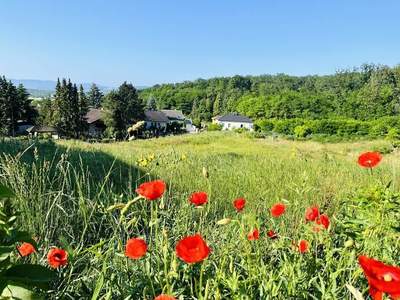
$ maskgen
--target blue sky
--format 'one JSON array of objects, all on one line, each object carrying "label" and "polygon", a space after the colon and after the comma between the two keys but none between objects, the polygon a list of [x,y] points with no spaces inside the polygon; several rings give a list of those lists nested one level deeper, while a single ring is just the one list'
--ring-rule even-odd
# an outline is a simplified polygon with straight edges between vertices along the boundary
[{"label": "blue sky", "polygon": [[395,65],[400,63],[399,17],[400,1],[371,0],[223,0],[80,0],[0,0],[0,73],[10,78],[27,79],[55,79],[59,77],[68,77],[77,82],[95,82],[108,85],[117,85],[126,80],[136,85],[147,85],[238,74],[247,75],[285,73],[297,75],[334,73],[338,69],[352,67],[367,62]]}]

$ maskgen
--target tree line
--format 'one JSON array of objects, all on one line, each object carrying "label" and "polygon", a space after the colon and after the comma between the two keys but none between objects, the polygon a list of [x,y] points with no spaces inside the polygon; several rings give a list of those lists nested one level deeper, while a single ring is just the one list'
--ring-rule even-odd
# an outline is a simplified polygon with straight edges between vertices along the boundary
[{"label": "tree line", "polygon": [[341,70],[332,75],[320,76],[291,76],[283,74],[272,75],[219,77],[206,80],[202,79],[180,83],[156,85],[141,92],[141,97],[146,100],[151,99],[156,102],[157,108],[176,108],[191,116],[194,122],[210,121],[212,117],[234,111],[247,115],[255,120],[264,119],[292,119],[297,118],[310,119],[333,118],[350,118],[360,120],[369,120],[386,116],[394,116],[400,114],[400,66],[392,67],[370,64],[365,64],[360,67],[348,70]]},{"label": "tree line", "polygon": [[105,96],[94,83],[89,92],[86,94],[81,84],[79,88],[69,80],[64,79],[57,81],[55,93],[53,97],[45,99],[40,103],[39,114],[39,124],[54,126],[62,136],[72,138],[79,138],[84,137],[88,127],[86,116],[90,108],[100,108],[104,109],[104,116],[103,120],[107,128],[106,135],[121,140],[127,136],[127,130],[130,125],[144,118],[144,106],[138,96],[137,91],[132,84],[124,83],[117,89],[110,92]]},{"label": "tree line", "polygon": [[56,127],[63,136],[74,138],[82,137],[88,124],[84,119],[89,107],[103,108],[105,112],[104,121],[107,127],[107,135],[119,139],[125,138],[129,127],[139,120],[144,120],[144,109],[177,109],[190,116],[196,125],[209,121],[215,116],[231,112],[238,112],[250,117],[259,123],[264,120],[292,120],[297,119],[310,120],[343,118],[366,121],[388,116],[398,116],[400,112],[400,66],[391,67],[380,65],[366,64],[350,70],[341,70],[332,75],[320,76],[291,76],[283,74],[272,75],[219,77],[206,80],[202,79],[174,84],[164,84],[137,91],[133,85],[125,82],[118,88],[105,95],[94,84],[87,93],[80,87],[66,79],[58,80],[56,90],[53,96],[38,103],[39,116],[35,115],[28,93],[23,86],[16,87],[2,76],[0,80],[0,129],[2,134],[15,135],[18,119],[32,121],[37,117],[36,123]]},{"label": "tree line", "polygon": [[127,129],[137,122],[144,119],[144,110],[145,106],[142,100],[140,99],[137,91],[133,85],[125,82],[117,89],[112,91],[105,96],[94,83],[86,94],[82,85],[78,86],[69,79],[58,79],[54,94],[33,104],[26,89],[21,84],[17,87],[3,76],[0,79],[0,135],[5,136],[15,136],[18,132],[18,124],[24,123],[35,125],[55,127],[61,136],[69,138],[80,138],[85,137],[88,127],[86,116],[90,108],[95,108],[104,109],[104,116],[103,121],[107,128],[107,135],[120,140],[127,137]]}]

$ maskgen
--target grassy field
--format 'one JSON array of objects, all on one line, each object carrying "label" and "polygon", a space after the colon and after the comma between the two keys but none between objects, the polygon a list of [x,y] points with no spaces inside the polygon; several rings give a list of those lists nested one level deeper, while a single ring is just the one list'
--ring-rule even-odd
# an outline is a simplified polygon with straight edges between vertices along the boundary
[{"label": "grassy field", "polygon": [[[207,133],[138,141],[108,144],[91,144],[75,141],[29,143],[13,141],[0,142],[0,180],[16,190],[15,206],[21,213],[20,226],[32,232],[44,253],[53,245],[67,249],[70,261],[68,266],[60,270],[59,279],[47,297],[67,299],[151,299],[163,292],[181,299],[351,299],[350,293],[345,285],[350,284],[358,289],[367,297],[368,285],[357,262],[358,255],[363,254],[378,258],[390,264],[400,264],[400,241],[398,232],[399,208],[398,197],[400,156],[387,141],[327,144],[281,140],[253,139],[245,135],[225,133]],[[180,238],[200,232],[212,249],[210,256],[200,264],[188,265],[175,256],[175,245]],[[164,179],[169,189],[162,199],[150,202],[143,199],[133,204],[122,218],[120,209],[107,209],[118,203],[126,203],[135,197],[135,188],[141,183],[151,179]],[[331,228],[316,233],[304,218],[304,211],[311,205],[318,205],[331,219]],[[133,261],[124,257],[124,242],[131,237],[143,237],[150,247],[144,258]],[[390,153],[384,155],[382,163],[372,171],[360,168],[356,163],[359,153],[369,150],[379,150]],[[195,208],[188,201],[190,194],[197,191],[206,191],[210,201],[202,208]],[[287,211],[281,218],[272,218],[269,209],[277,201],[287,204]],[[243,196],[248,202],[243,212],[237,214],[232,205],[232,200]],[[294,246],[301,238],[310,242],[310,251],[301,255]],[[260,229],[260,240],[247,241],[247,233],[254,228]],[[45,263],[46,254],[37,254],[28,258],[34,262]],[[279,238],[272,240],[265,235],[270,228],[278,233]],[[234,220],[227,225],[216,225],[217,221],[227,217]],[[208,177],[202,176],[206,169]]]}]

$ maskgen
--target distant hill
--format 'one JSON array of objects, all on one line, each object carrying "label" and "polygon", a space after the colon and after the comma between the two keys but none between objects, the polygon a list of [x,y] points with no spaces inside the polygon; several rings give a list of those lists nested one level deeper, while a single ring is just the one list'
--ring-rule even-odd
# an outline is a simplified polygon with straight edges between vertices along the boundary
[{"label": "distant hill", "polygon": [[[16,85],[22,84],[28,91],[32,97],[36,98],[40,98],[47,97],[54,93],[56,85],[56,81],[48,80],[23,79],[22,79],[10,79]],[[106,93],[117,87],[113,86],[106,86],[102,85],[95,83],[103,93]],[[89,90],[92,84],[93,83],[82,83],[83,88],[84,86],[85,92]],[[136,89],[141,90],[147,88],[147,86],[137,86]]]},{"label": "distant hill", "polygon": [[[16,85],[22,84],[29,91],[33,97],[42,97],[42,95],[47,96],[51,94],[54,92],[56,85],[57,81],[47,80],[24,79],[11,79],[12,82]],[[115,87],[103,86],[105,85],[96,84],[102,92],[107,92],[114,88]],[[92,84],[93,83],[82,83],[83,87],[87,92],[89,90]]]},{"label": "distant hill", "polygon": [[52,95],[54,91],[50,90],[46,90],[32,89],[27,89],[27,91],[33,99],[34,98],[41,98],[48,97]]}]

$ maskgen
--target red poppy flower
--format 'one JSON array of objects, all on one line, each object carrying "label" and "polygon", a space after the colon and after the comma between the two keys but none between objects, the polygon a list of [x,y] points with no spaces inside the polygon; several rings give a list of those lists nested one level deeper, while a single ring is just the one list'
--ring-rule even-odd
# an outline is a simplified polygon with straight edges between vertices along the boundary
[{"label": "red poppy flower", "polygon": [[308,221],[314,221],[318,218],[319,214],[319,210],[317,206],[314,206],[307,208],[305,214],[305,219]]},{"label": "red poppy flower", "polygon": [[330,220],[328,216],[324,214],[320,215],[318,219],[317,218],[316,223],[319,225],[324,225],[322,226],[326,229],[328,229],[330,224]]},{"label": "red poppy flower", "polygon": [[176,298],[175,297],[163,294],[160,295],[153,299],[156,300],[176,300]]},{"label": "red poppy flower", "polygon": [[164,193],[166,189],[166,185],[164,181],[160,180],[154,180],[156,181],[147,182],[140,185],[136,190],[137,193],[142,196],[148,200],[154,200],[160,198]]},{"label": "red poppy flower", "polygon": [[274,239],[278,238],[277,233],[275,231],[271,230],[270,229],[267,233],[267,236],[272,239]]},{"label": "red poppy flower", "polygon": [[200,206],[205,204],[206,202],[207,204],[208,198],[207,193],[203,192],[195,192],[190,196],[189,201],[196,206]]},{"label": "red poppy flower", "polygon": [[68,261],[68,254],[65,250],[57,248],[54,248],[49,251],[47,256],[47,260],[49,264],[52,268],[58,268],[58,267],[67,265]]},{"label": "red poppy flower", "polygon": [[383,263],[379,261],[369,258],[365,256],[359,256],[359,262],[368,281],[370,289],[369,292],[371,296],[374,300],[382,300],[383,296],[383,293],[387,293],[393,299],[400,299],[400,267],[390,266]]},{"label": "red poppy flower", "polygon": [[298,245],[298,250],[300,253],[304,253],[308,251],[309,247],[309,245],[307,241],[305,240],[300,240],[299,244]]},{"label": "red poppy flower", "polygon": [[194,234],[196,235],[186,237],[179,241],[176,246],[176,253],[178,257],[182,260],[187,263],[196,263],[201,261],[208,257],[209,253],[210,253],[210,249],[206,243],[203,239],[199,234]]},{"label": "red poppy flower", "polygon": [[271,209],[270,210],[273,217],[278,217],[285,213],[286,207],[286,205],[282,203],[278,203],[274,205],[273,205]]},{"label": "red poppy flower", "polygon": [[259,238],[259,230],[257,229],[252,230],[251,232],[249,232],[247,236],[248,240],[258,240]]},{"label": "red poppy flower", "polygon": [[362,167],[368,168],[372,168],[378,165],[382,159],[382,155],[378,152],[364,152],[366,153],[362,153],[358,158],[358,164]]},{"label": "red poppy flower", "polygon": [[18,251],[21,256],[24,257],[29,255],[35,252],[37,252],[36,251],[33,245],[29,243],[25,242],[18,247],[17,248]]},{"label": "red poppy flower", "polygon": [[238,212],[242,211],[245,206],[246,202],[247,201],[243,198],[239,198],[235,200],[234,199],[233,204],[235,208]]},{"label": "red poppy flower", "polygon": [[147,245],[145,241],[143,239],[139,238],[132,238],[127,241],[125,249],[125,256],[126,256],[132,259],[138,259],[142,257],[146,254],[147,250]]}]

